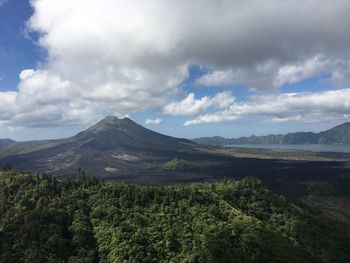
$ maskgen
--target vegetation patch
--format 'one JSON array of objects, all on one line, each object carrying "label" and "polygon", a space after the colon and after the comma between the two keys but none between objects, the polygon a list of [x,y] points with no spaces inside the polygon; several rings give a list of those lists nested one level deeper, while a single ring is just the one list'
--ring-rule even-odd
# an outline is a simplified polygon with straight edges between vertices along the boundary
[{"label": "vegetation patch", "polygon": [[163,166],[165,169],[181,171],[185,171],[196,170],[204,168],[204,165],[199,164],[187,161],[182,159],[178,159],[176,158],[163,164]]},{"label": "vegetation patch", "polygon": [[139,161],[140,159],[136,156],[128,154],[113,154],[113,156],[112,154],[113,158],[125,161]]},{"label": "vegetation patch", "polygon": [[350,175],[344,175],[340,177],[332,180],[324,184],[316,184],[312,186],[312,190],[315,194],[323,196],[327,196],[346,197],[350,197]]},{"label": "vegetation patch", "polygon": [[265,262],[350,262],[350,233],[349,226],[316,216],[288,202],[265,188],[260,180],[253,178],[246,178],[240,181],[229,181],[213,184],[205,183],[199,184],[166,186],[132,185],[110,182],[105,182],[81,173],[79,179],[69,179],[59,180],[46,175],[21,174],[9,171],[0,173],[0,262],[208,262],[240,262],[244,263]]}]

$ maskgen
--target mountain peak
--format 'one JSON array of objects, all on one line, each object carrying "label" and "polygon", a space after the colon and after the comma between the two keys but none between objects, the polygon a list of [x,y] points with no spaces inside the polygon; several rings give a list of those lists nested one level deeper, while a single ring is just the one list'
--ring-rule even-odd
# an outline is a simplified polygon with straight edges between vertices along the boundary
[{"label": "mountain peak", "polygon": [[96,124],[102,123],[109,124],[113,124],[128,123],[132,122],[135,123],[132,120],[126,117],[124,118],[119,118],[115,116],[107,116],[98,123]]},{"label": "mountain peak", "polygon": [[125,118],[121,119],[114,116],[109,116],[107,117],[106,117],[99,122],[88,129],[88,131],[93,132],[103,132],[103,131],[119,129],[129,127],[127,128],[138,126],[140,126],[129,118]]},{"label": "mountain peak", "polygon": [[120,119],[114,116],[108,116],[96,124],[84,131],[74,136],[73,140],[79,140],[80,145],[93,145],[93,147],[101,149],[117,149],[121,147],[150,149],[155,150],[183,149],[187,147],[183,143],[190,143],[190,141],[171,137],[163,135],[148,129],[127,118]]}]

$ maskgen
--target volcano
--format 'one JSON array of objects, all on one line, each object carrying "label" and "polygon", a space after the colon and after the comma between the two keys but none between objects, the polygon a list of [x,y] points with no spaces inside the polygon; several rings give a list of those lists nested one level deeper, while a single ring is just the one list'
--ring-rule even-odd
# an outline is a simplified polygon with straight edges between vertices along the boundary
[{"label": "volcano", "polygon": [[0,160],[0,165],[9,164],[14,168],[18,170],[32,171],[40,171],[57,176],[68,176],[76,174],[80,168],[90,175],[106,177],[131,176],[138,174],[143,171],[155,172],[159,167],[158,163],[173,158],[180,158],[182,154],[193,152],[196,145],[189,140],[176,138],[160,134],[143,127],[128,118],[121,119],[111,116],[106,118],[84,131],[79,133],[73,137],[57,140],[33,141],[29,142],[17,142],[7,146],[2,152],[2,158]]}]

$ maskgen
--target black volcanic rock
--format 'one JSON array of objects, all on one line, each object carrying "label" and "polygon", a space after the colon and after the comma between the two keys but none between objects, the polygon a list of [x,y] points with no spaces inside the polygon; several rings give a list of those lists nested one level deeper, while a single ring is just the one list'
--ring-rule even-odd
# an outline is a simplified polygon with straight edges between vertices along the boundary
[{"label": "black volcanic rock", "polygon": [[308,132],[302,132],[290,133],[283,135],[276,135],[272,134],[264,136],[257,136],[253,135],[249,137],[231,138],[226,138],[217,136],[211,137],[204,137],[198,138],[191,140],[199,144],[212,145],[227,145],[258,144],[350,144],[350,122],[348,122],[335,127],[329,130],[322,132],[318,133]]}]

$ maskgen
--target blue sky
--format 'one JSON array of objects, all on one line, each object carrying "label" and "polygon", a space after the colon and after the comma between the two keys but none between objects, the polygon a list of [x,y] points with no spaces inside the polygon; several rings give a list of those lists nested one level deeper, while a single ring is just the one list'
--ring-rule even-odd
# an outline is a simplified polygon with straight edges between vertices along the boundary
[{"label": "blue sky", "polygon": [[[302,1],[288,1],[281,3],[276,0],[260,5],[253,1],[242,2],[225,0],[218,6],[214,0],[208,0],[201,4],[197,1],[133,1],[91,0],[83,3],[75,0],[48,1],[0,0],[0,102],[0,138],[10,137],[19,140],[58,138],[72,135],[108,115],[127,116],[153,130],[173,136],[189,138],[218,135],[232,137],[301,131],[321,131],[350,120],[350,91],[348,84],[350,77],[349,45],[350,25],[346,11],[350,6],[338,0],[331,5],[326,1],[311,1],[307,7]],[[293,20],[284,19],[294,15],[302,7],[303,11]],[[269,17],[263,25],[260,17]],[[328,14],[326,19],[320,14]],[[243,9],[246,15],[241,17]],[[337,8],[342,3],[343,9]]]},{"label": "blue sky", "polygon": [[0,74],[1,74],[0,91],[12,90],[16,90],[19,79],[19,74],[23,69],[35,67],[38,62],[45,58],[42,50],[34,44],[35,40],[35,35],[26,36],[25,23],[30,17],[32,14],[32,10],[28,2],[29,1],[14,0],[5,2],[1,8],[0,6],[0,16],[1,20],[0,27]]}]

